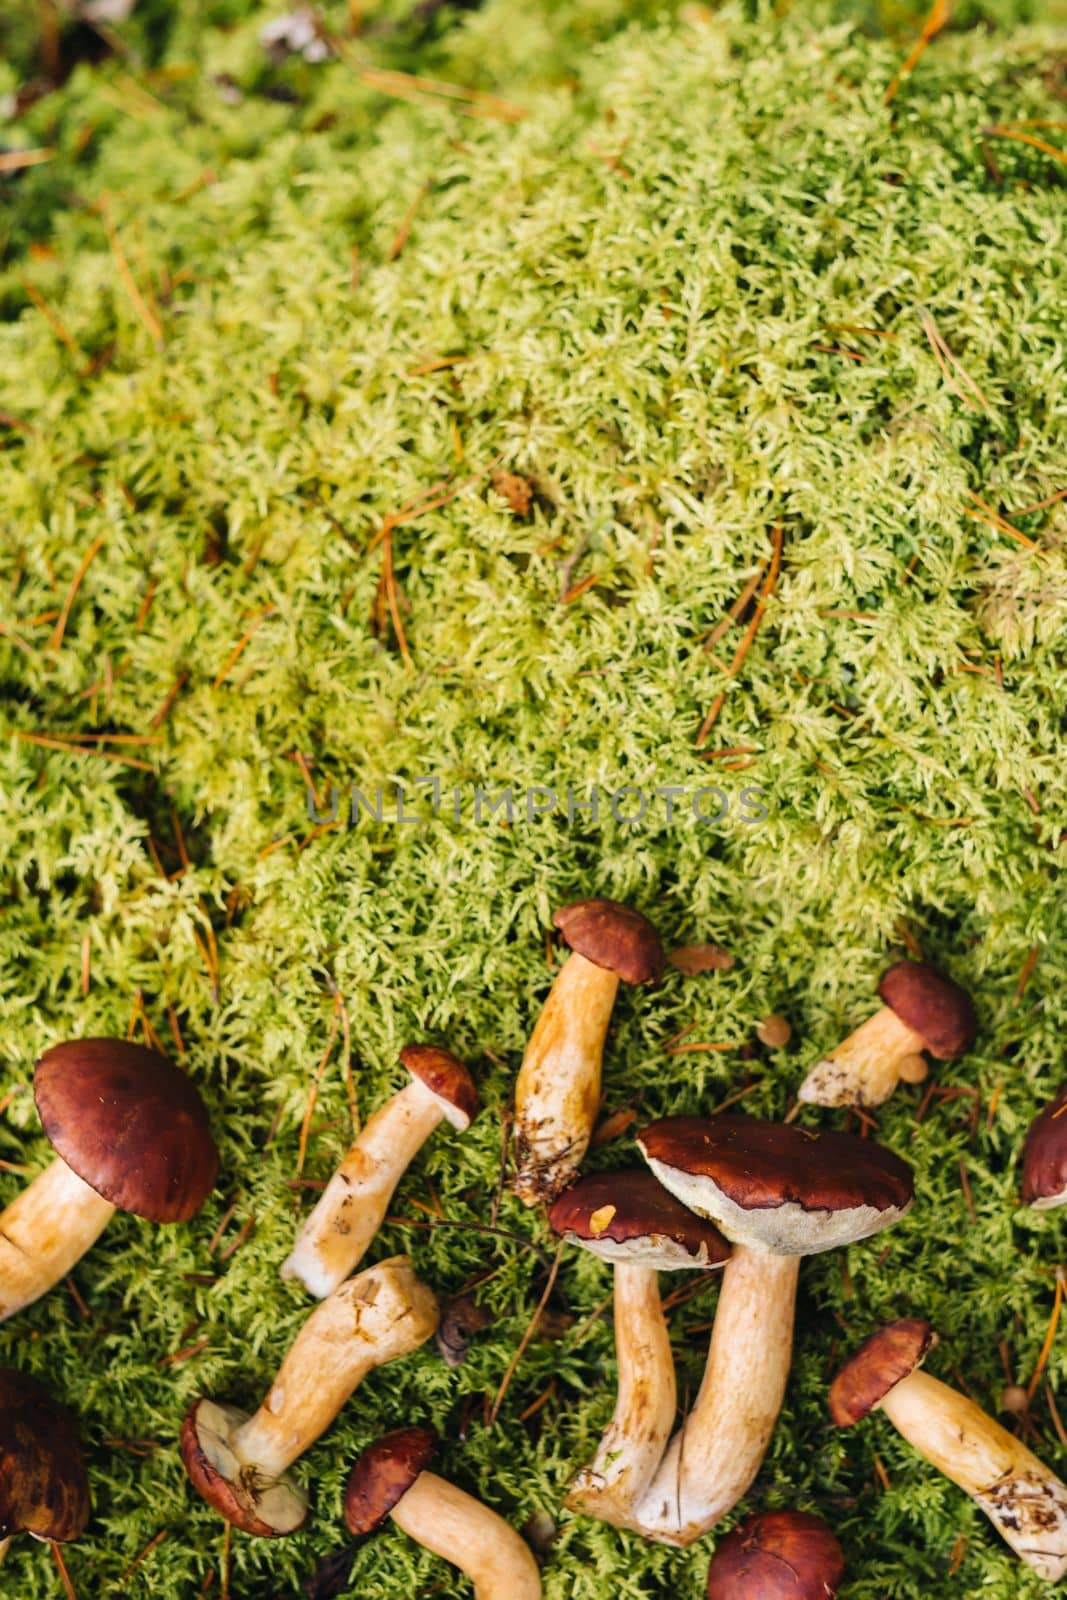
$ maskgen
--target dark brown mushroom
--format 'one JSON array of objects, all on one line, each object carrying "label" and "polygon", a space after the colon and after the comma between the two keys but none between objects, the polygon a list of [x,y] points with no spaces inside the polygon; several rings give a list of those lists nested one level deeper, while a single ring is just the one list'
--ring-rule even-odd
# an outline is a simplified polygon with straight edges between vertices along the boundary
[{"label": "dark brown mushroom", "polygon": [[553,1199],[575,1177],[589,1143],[600,1098],[603,1048],[619,982],[643,984],[659,980],[666,960],[655,928],[642,914],[613,900],[594,898],[561,908],[553,920],[572,950],[554,982],[529,1041],[516,1086],[515,1111],[516,1170],[511,1187],[528,1206]]},{"label": "dark brown mushroom", "polygon": [[780,1410],[791,1361],[794,1306],[800,1257],[865,1239],[904,1216],[913,1198],[912,1175],[907,1165],[872,1141],[840,1133],[814,1134],[798,1127],[738,1115],[709,1118],[666,1118],[640,1133],[637,1141],[653,1173],[684,1205],[715,1222],[735,1246],[723,1278],[704,1380],[684,1425],[673,1440],[635,1515],[642,1532],[664,1542],[687,1545],[714,1526],[748,1489],[762,1461]]},{"label": "dark brown mushroom", "polygon": [[820,1517],[800,1512],[781,1510],[750,1516],[718,1542],[708,1573],[707,1600],[834,1600],[845,1573],[844,1552],[832,1531]]},{"label": "dark brown mushroom", "polygon": [[676,1381],[669,1336],[658,1289],[658,1271],[721,1268],[731,1251],[718,1229],[683,1206],[648,1171],[603,1172],[580,1180],[554,1200],[548,1222],[557,1233],[614,1266],[614,1320],[619,1392],[614,1414],[592,1463],[577,1475],[566,1498],[569,1507],[621,1527],[633,1527],[634,1510],[656,1471],[670,1436],[676,1409]]},{"label": "dark brown mushroom", "polygon": [[1021,1190],[1023,1203],[1036,1209],[1051,1209],[1067,1202],[1067,1088],[1063,1088],[1030,1124],[1023,1149]]},{"label": "dark brown mushroom", "polygon": [[83,1532],[90,1514],[90,1493],[78,1425],[72,1413],[53,1399],[40,1382],[12,1368],[0,1368],[0,1541],[25,1532],[40,1540],[61,1544],[76,1538]]},{"label": "dark brown mushroom", "polygon": [[0,1215],[0,1321],[22,1309],[59,1282],[94,1243],[117,1208],[161,1224],[190,1220],[204,1203],[217,1177],[218,1155],[203,1103],[191,1079],[157,1052],[123,1040],[92,1038],[60,1044],[42,1055],[35,1072],[35,1096],[42,1124],[57,1153],[55,1161]]},{"label": "dark brown mushroom", "polygon": [[477,1091],[466,1065],[446,1049],[414,1044],[400,1051],[400,1060],[411,1075],[411,1082],[369,1118],[297,1234],[292,1251],[280,1270],[284,1279],[296,1278],[319,1299],[333,1292],[357,1266],[380,1227],[397,1186],[409,1164],[443,1119],[461,1132],[467,1130],[479,1107]]},{"label": "dark brown mushroom", "polygon": [[1046,1581],[1057,1582],[1067,1574],[1067,1487],[1020,1441],[963,1394],[920,1370],[921,1362],[938,1341],[934,1329],[920,1319],[904,1319],[880,1328],[855,1351],[835,1378],[830,1391],[830,1414],[838,1426],[852,1426],[876,1409],[883,1411],[900,1434],[928,1461],[969,1495],[1015,1552]]},{"label": "dark brown mushroom", "polygon": [[877,987],[884,1006],[812,1068],[799,1091],[800,1100],[817,1104],[877,1106],[890,1097],[899,1082],[920,1083],[929,1072],[922,1052],[948,1060],[969,1051],[978,1027],[972,999],[960,985],[927,963],[904,959],[887,969]]}]

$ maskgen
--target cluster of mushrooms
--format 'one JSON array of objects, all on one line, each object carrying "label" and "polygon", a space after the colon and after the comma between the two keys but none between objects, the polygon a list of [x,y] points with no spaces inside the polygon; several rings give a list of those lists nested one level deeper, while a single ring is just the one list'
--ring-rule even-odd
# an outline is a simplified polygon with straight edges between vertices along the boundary
[{"label": "cluster of mushrooms", "polygon": [[[579,1175],[601,1101],[602,1055],[619,984],[644,985],[661,977],[665,953],[649,920],[612,900],[590,899],[561,909],[554,920],[569,948],[532,1033],[515,1088],[513,1191],[526,1205],[544,1207],[552,1230],[612,1266],[618,1389],[614,1414],[592,1461],[574,1476],[566,1501],[572,1510],[669,1546],[687,1547],[719,1525],[753,1485],[780,1414],[790,1369],[795,1301],[801,1258],[868,1238],[904,1217],[915,1198],[911,1168],[871,1139],[735,1114],[661,1118],[636,1136],[646,1167]],[[317,1300],[255,1414],[202,1396],[183,1420],[179,1450],[191,1484],[234,1526],[253,1536],[286,1536],[305,1522],[308,1498],[289,1473],[373,1369],[413,1352],[438,1330],[439,1303],[404,1256],[359,1269],[408,1165],[442,1121],[463,1132],[478,1112],[478,1096],[467,1067],[445,1048],[411,1044],[400,1053],[411,1080],[368,1120],[299,1230],[280,1272]],[[86,1039],[54,1046],[35,1067],[35,1101],[56,1159],[0,1216],[0,1321],[14,1315],[58,1283],[98,1238],[116,1207],[163,1225],[191,1220],[215,1186],[219,1159],[204,1106],[192,1081],[158,1053],[122,1040]],[[848,1358],[828,1390],[832,1423],[849,1428],[879,1409],[920,1454],[969,1494],[1019,1556],[1049,1582],[1067,1575],[1067,1487],[1021,1442],[963,1394],[920,1370],[938,1335],[927,1322],[910,1316],[881,1327]],[[355,1461],[343,1503],[350,1542],[320,1572],[316,1595],[341,1593],[364,1540],[388,1520],[467,1575],[479,1600],[535,1600],[542,1592],[538,1565],[525,1541],[492,1509],[430,1470],[440,1441],[424,1426],[386,1432]],[[813,1105],[869,1107],[927,1074],[927,1055],[952,1059],[973,1044],[976,1017],[966,992],[926,963],[906,959],[888,969],[878,987],[883,1006],[807,1074],[798,1098]],[[26,1373],[0,1367],[0,1559],[20,1531],[55,1545],[79,1536],[90,1517],[89,1487],[75,1419]],[[708,1575],[708,1600],[823,1600],[836,1594],[846,1569],[839,1541],[818,1516],[781,1509],[750,1516],[718,1541]],[[679,1426],[674,1368],[658,1273],[697,1270],[723,1275],[703,1381]],[[1022,1159],[1022,1200],[1039,1209],[1067,1203],[1067,1088],[1031,1124]]]}]

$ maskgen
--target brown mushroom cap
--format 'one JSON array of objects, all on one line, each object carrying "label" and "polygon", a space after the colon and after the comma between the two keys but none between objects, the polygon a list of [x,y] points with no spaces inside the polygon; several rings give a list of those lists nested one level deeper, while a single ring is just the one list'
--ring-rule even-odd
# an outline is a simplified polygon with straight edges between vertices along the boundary
[{"label": "brown mushroom cap", "polygon": [[115,1206],[158,1223],[187,1221],[197,1213],[213,1187],[218,1173],[218,1155],[203,1102],[191,1079],[156,1051],[123,1040],[91,1038],[59,1044],[46,1052],[36,1065],[34,1092],[43,1128],[57,1152],[79,1177]]},{"label": "brown mushroom cap", "polygon": [[869,1337],[846,1362],[830,1385],[829,1408],[834,1425],[841,1427],[852,1426],[867,1416],[899,1382],[920,1366],[928,1353],[937,1344],[937,1334],[930,1324],[920,1319],[902,1319],[886,1325]]},{"label": "brown mushroom cap", "polygon": [[870,1140],[835,1132],[812,1133],[795,1125],[763,1121],[746,1115],[723,1115],[712,1118],[672,1117],[657,1121],[638,1135],[638,1144],[656,1176],[686,1206],[714,1220],[728,1238],[785,1255],[805,1255],[851,1243],[875,1233],[907,1213],[914,1195],[911,1169],[895,1155]]},{"label": "brown mushroom cap", "polygon": [[1067,1088],[1063,1088],[1031,1123],[1025,1141],[1022,1158],[1021,1196],[1024,1204],[1040,1209],[1048,1209],[1067,1202]]},{"label": "brown mushroom cap", "polygon": [[556,1198],[549,1211],[549,1222],[554,1231],[608,1262],[632,1262],[661,1270],[716,1267],[725,1264],[731,1248],[716,1227],[684,1206],[647,1170],[601,1172],[581,1179]]},{"label": "brown mushroom cap", "polygon": [[442,1109],[449,1122],[460,1131],[465,1131],[479,1111],[479,1097],[471,1075],[466,1065],[446,1049],[425,1045],[407,1045],[400,1052],[400,1060],[410,1073],[427,1087],[442,1103]]},{"label": "brown mushroom cap", "polygon": [[434,1431],[428,1427],[412,1426],[387,1432],[364,1451],[353,1466],[347,1484],[344,1501],[344,1519],[350,1533],[358,1538],[375,1532],[412,1486],[421,1473],[431,1465],[437,1452],[439,1441]]},{"label": "brown mushroom cap", "polygon": [[562,907],[554,915],[553,922],[571,949],[592,963],[615,973],[620,979],[631,984],[643,984],[659,980],[664,970],[665,956],[658,934],[649,920],[632,908],[609,899],[593,898]]},{"label": "brown mushroom cap", "polygon": [[90,1493],[77,1422],[71,1412],[54,1400],[38,1381],[24,1374],[6,1367],[0,1369],[0,1539],[25,1531],[47,1541],[64,1542],[75,1538],[84,1530],[90,1514]]},{"label": "brown mushroom cap", "polygon": [[834,1600],[845,1572],[844,1552],[834,1534],[821,1517],[783,1509],[750,1516],[719,1541],[708,1571],[707,1600]]},{"label": "brown mushroom cap", "polygon": [[962,987],[927,963],[903,959],[888,969],[879,980],[878,993],[886,1005],[893,1010],[903,1023],[921,1036],[927,1051],[940,1058],[948,1059],[965,1053],[972,1046],[977,1030],[977,1019],[971,998]]},{"label": "brown mushroom cap", "polygon": [[306,1518],[307,1504],[302,1494],[287,1477],[274,1481],[266,1481],[252,1469],[242,1465],[229,1449],[232,1436],[248,1417],[235,1407],[202,1398],[193,1401],[183,1420],[180,1437],[180,1454],[188,1477],[199,1494],[231,1524],[252,1536],[279,1537],[296,1530]]}]

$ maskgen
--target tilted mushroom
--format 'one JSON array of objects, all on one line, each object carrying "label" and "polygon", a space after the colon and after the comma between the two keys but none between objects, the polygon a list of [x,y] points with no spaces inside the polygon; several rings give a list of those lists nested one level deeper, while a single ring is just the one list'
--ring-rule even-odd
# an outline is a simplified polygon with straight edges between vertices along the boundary
[{"label": "tilted mushroom", "polygon": [[938,1338],[933,1328],[921,1319],[903,1319],[884,1326],[860,1346],[834,1379],[830,1391],[830,1414],[835,1424],[844,1428],[858,1422],[875,1409],[881,1409],[897,1430],[922,1456],[967,1493],[1018,1555],[1046,1581],[1055,1582],[1067,1575],[1067,1487],[1025,1445],[961,1393],[918,1369]]},{"label": "tilted mushroom", "polygon": [[912,1171],[902,1160],[872,1141],[841,1133],[812,1133],[791,1124],[766,1122],[740,1114],[711,1118],[666,1118],[638,1134],[638,1143],[653,1173],[684,1205],[715,1222],[735,1248],[724,1272],[704,1377],[695,1402],[636,1512],[641,1532],[662,1542],[686,1546],[714,1526],[749,1488],[762,1461],[780,1410],[791,1363],[794,1308],[800,1257],[852,1244],[896,1222],[909,1210],[913,1197]]},{"label": "tilted mushroom", "polygon": [[283,1279],[297,1278],[312,1295],[321,1298],[333,1292],[354,1270],[383,1222],[393,1194],[408,1165],[443,1119],[460,1131],[466,1131],[478,1110],[478,1095],[467,1067],[448,1050],[424,1045],[408,1045],[399,1055],[412,1080],[370,1118],[338,1167],[297,1236],[293,1249],[280,1271]]},{"label": "tilted mushroom", "polygon": [[528,1546],[509,1524],[478,1500],[427,1469],[437,1453],[438,1440],[431,1429],[411,1426],[384,1435],[360,1455],[350,1475],[345,1494],[344,1513],[347,1530],[357,1539],[374,1534],[388,1517],[413,1540],[465,1573],[474,1586],[475,1600],[540,1600],[542,1589],[538,1566]]},{"label": "tilted mushroom", "polygon": [[35,1070],[34,1093],[42,1125],[56,1152],[56,1159],[0,1214],[0,1321],[26,1307],[57,1284],[93,1245],[117,1208],[161,1224],[187,1221],[197,1213],[213,1187],[218,1172],[218,1154],[200,1095],[188,1076],[155,1051],[118,1039],[91,1038],[56,1045],[42,1056]]},{"label": "tilted mushroom", "polygon": [[588,1146],[600,1098],[603,1047],[620,979],[638,985],[660,979],[666,959],[658,936],[650,921],[633,909],[608,899],[591,899],[563,907],[552,919],[571,949],[552,986],[530,1038],[517,1080],[515,1100],[516,1171],[511,1182],[513,1190],[527,1206],[551,1200],[575,1177]]},{"label": "tilted mushroom", "polygon": [[85,1529],[90,1513],[90,1493],[78,1426],[71,1412],[54,1400],[39,1382],[21,1372],[6,1367],[0,1368],[0,1559],[12,1537],[23,1532],[53,1545],[76,1539]]},{"label": "tilted mushroom", "polygon": [[800,1100],[828,1106],[848,1105],[877,1106],[890,1097],[899,1082],[921,1083],[929,1071],[922,1052],[947,1060],[963,1054],[972,1046],[978,1026],[972,1001],[963,988],[925,962],[902,960],[885,971],[877,989],[885,1005],[810,1070],[799,1091]]},{"label": "tilted mushroom", "polygon": [[553,1230],[614,1266],[614,1335],[618,1370],[618,1396],[614,1414],[591,1465],[577,1474],[566,1500],[572,1508],[621,1527],[631,1527],[635,1507],[657,1470],[675,1421],[676,1381],[668,1331],[659,1296],[657,1271],[722,1267],[731,1251],[718,1229],[682,1205],[647,1170],[604,1172],[580,1180],[556,1199],[548,1215]]},{"label": "tilted mushroom", "polygon": [[834,1600],[844,1576],[845,1560],[840,1544],[827,1524],[819,1516],[784,1509],[750,1516],[718,1542],[708,1573],[707,1600]]},{"label": "tilted mushroom", "polygon": [[296,1531],[307,1515],[307,1498],[286,1472],[293,1462],[316,1441],[371,1370],[409,1353],[434,1334],[439,1314],[434,1294],[416,1276],[407,1257],[394,1257],[376,1264],[346,1282],[312,1311],[284,1360],[264,1402],[252,1417],[232,1406],[202,1398],[192,1402],[182,1425],[181,1455],[187,1473],[198,1492],[231,1523],[251,1535],[278,1536]]},{"label": "tilted mushroom", "polygon": [[1067,1088],[1063,1088],[1030,1124],[1023,1150],[1021,1192],[1023,1203],[1036,1209],[1051,1209],[1067,1203]]}]

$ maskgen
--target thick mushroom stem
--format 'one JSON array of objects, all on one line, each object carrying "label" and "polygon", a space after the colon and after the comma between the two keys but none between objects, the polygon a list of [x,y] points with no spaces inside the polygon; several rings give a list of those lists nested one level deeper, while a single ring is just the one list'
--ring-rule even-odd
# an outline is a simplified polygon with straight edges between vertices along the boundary
[{"label": "thick mushroom stem", "polygon": [[515,1102],[515,1132],[517,1167],[512,1183],[513,1191],[529,1207],[556,1196],[576,1174],[590,1139],[600,1097],[603,1048],[619,983],[618,975],[572,951],[558,973],[532,1033],[517,1080]]},{"label": "thick mushroom stem", "polygon": [[799,1091],[799,1100],[826,1106],[855,1105],[873,1107],[881,1104],[891,1096],[900,1081],[915,1083],[923,1081],[929,1071],[921,1052],[925,1048],[922,1036],[904,1023],[890,1007],[884,1006],[809,1071]]},{"label": "thick mushroom stem", "polygon": [[475,1600],[540,1600],[542,1589],[538,1566],[528,1546],[506,1522],[482,1503],[431,1472],[423,1471],[391,1511],[393,1521],[415,1541],[465,1573],[474,1585]]},{"label": "thick mushroom stem", "polygon": [[114,1213],[115,1207],[75,1174],[62,1158],[56,1158],[0,1215],[0,1321],[15,1314],[52,1289],[92,1247]]},{"label": "thick mushroom stem", "polygon": [[613,1416],[592,1463],[576,1476],[566,1498],[568,1507],[621,1527],[631,1527],[635,1508],[656,1471],[671,1433],[676,1409],[676,1380],[667,1326],[659,1294],[657,1271],[637,1263],[617,1262],[614,1267],[614,1320],[619,1392]]},{"label": "thick mushroom stem", "polygon": [[253,1466],[262,1477],[277,1479],[328,1427],[359,1384],[373,1368],[404,1355],[421,1345],[437,1329],[438,1307],[432,1292],[416,1277],[407,1258],[394,1257],[375,1265],[347,1282],[312,1311],[285,1358],[268,1395],[256,1413],[234,1431],[229,1445],[239,1464]]},{"label": "thick mushroom stem", "polygon": [[382,1224],[395,1189],[412,1160],[446,1114],[440,1098],[416,1079],[385,1104],[369,1119],[301,1228],[293,1248],[281,1269],[283,1279],[297,1278],[312,1295],[321,1299],[331,1294],[355,1268]]},{"label": "thick mushroom stem", "polygon": [[1067,1575],[1067,1487],[1020,1441],[959,1392],[923,1372],[915,1371],[894,1386],[881,1402],[881,1408],[903,1437],[927,1460],[971,1497],[1017,1554],[1045,1580],[1053,1583]]},{"label": "thick mushroom stem", "polygon": [[637,1507],[630,1527],[659,1542],[685,1547],[708,1532],[748,1490],[762,1462],[780,1412],[791,1363],[794,1312],[800,1257],[776,1255],[737,1243],[725,1269],[703,1381],[690,1413],[669,1447],[647,1493]]}]

